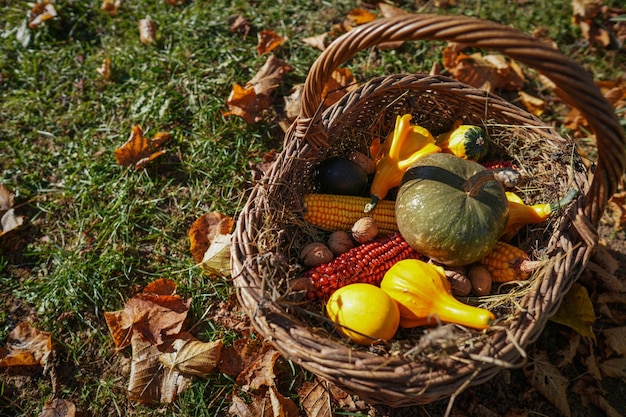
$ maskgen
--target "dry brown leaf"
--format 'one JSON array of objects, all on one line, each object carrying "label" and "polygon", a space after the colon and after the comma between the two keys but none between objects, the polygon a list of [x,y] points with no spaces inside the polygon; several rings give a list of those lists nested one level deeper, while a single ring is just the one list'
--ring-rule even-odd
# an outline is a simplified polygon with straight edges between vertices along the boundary
[{"label": "dry brown leaf", "polygon": [[321,34],[309,37],[303,38],[302,42],[309,46],[313,47],[323,52],[326,48],[326,44],[328,37],[329,39],[329,34],[326,32]]},{"label": "dry brown leaf", "polygon": [[268,58],[264,65],[256,75],[243,87],[238,84],[234,84],[231,92],[226,102],[230,111],[224,113],[225,116],[232,115],[236,115],[241,117],[247,122],[251,124],[262,120],[260,113],[270,107],[270,95],[280,84],[286,73],[291,70],[291,67],[272,54]]},{"label": "dry brown leaf", "polygon": [[218,212],[209,212],[198,218],[192,225],[188,232],[188,236],[190,240],[190,250],[196,263],[201,263],[215,238],[220,235],[227,235],[231,233],[234,225],[234,218]]},{"label": "dry brown leaf", "polygon": [[76,407],[72,402],[58,398],[46,402],[41,413],[40,412],[39,417],[74,417],[76,414]]},{"label": "dry brown leaf", "polygon": [[40,366],[45,367],[52,350],[52,338],[51,333],[41,331],[33,327],[27,322],[22,322],[15,327],[8,335],[7,342],[5,347],[0,348],[0,367],[27,366]]},{"label": "dry brown leaf", "polygon": [[285,40],[284,36],[279,35],[272,31],[268,30],[261,30],[257,35],[258,40],[257,47],[257,51],[258,55],[264,55],[270,52],[282,44]]},{"label": "dry brown leaf", "polygon": [[247,333],[250,329],[250,321],[249,317],[242,309],[236,298],[236,294],[232,292],[227,300],[222,301],[218,304],[216,309],[211,311],[211,318],[213,322],[240,333]]},{"label": "dry brown leaf", "polygon": [[14,195],[4,184],[0,184],[0,211],[4,211],[9,210],[13,208],[14,202]]},{"label": "dry brown leaf", "polygon": [[408,12],[398,7],[386,3],[378,2],[377,7],[383,17],[388,18],[402,16],[409,14]]},{"label": "dry brown leaf", "polygon": [[139,34],[140,38],[140,42],[145,45],[155,42],[156,38],[156,34],[158,29],[158,25],[150,17],[146,17],[146,18],[139,20],[137,24],[138,26]]},{"label": "dry brown leaf", "polygon": [[279,352],[274,349],[270,349],[263,354],[259,356],[246,368],[241,372],[237,378],[237,383],[246,391],[257,391],[263,387],[269,387],[274,385],[276,376],[274,369],[276,362],[281,356]]},{"label": "dry brown leaf", "polygon": [[263,397],[262,401],[246,401],[242,399],[237,394],[233,394],[231,400],[231,406],[229,407],[228,414],[235,417],[254,417],[270,415],[271,410],[265,410],[270,404]]},{"label": "dry brown leaf", "polygon": [[594,381],[590,381],[584,377],[578,379],[571,390],[580,396],[583,404],[585,407],[590,402],[603,411],[606,417],[622,417],[624,415],[611,406],[604,396],[604,391],[595,385]]},{"label": "dry brown leaf", "polygon": [[350,411],[356,411],[357,407],[351,395],[346,391],[334,384],[329,384],[330,394],[333,399],[337,404],[339,408]]},{"label": "dry brown leaf", "polygon": [[145,403],[170,403],[174,401],[178,395],[184,391],[189,385],[191,381],[191,376],[186,376],[181,374],[174,369],[166,370],[158,360],[162,353],[159,347],[141,337],[137,332],[133,332],[131,343],[132,350],[131,369],[128,387],[129,400]]},{"label": "dry brown leaf", "polygon": [[590,349],[588,355],[582,361],[586,367],[589,375],[593,376],[596,381],[600,381],[602,379],[602,375],[599,367],[598,362],[593,349]]},{"label": "dry brown leaf", "polygon": [[102,10],[107,12],[111,17],[116,16],[120,5],[120,0],[103,0],[103,2],[101,8]]},{"label": "dry brown leaf", "polygon": [[250,23],[248,21],[243,15],[239,14],[238,15],[232,16],[229,20],[229,31],[233,33],[237,33],[244,36],[244,37],[248,35],[251,29]]},{"label": "dry brown leaf", "polygon": [[302,407],[307,417],[333,417],[333,411],[331,405],[331,399],[329,391],[327,387],[328,383],[325,381],[317,378],[313,381],[305,381],[298,389],[298,393]]},{"label": "dry brown leaf", "polygon": [[500,89],[515,91],[519,91],[523,87],[525,78],[519,65],[515,62],[502,55],[495,54],[483,55],[479,53],[468,55],[463,52],[464,46],[457,43],[448,43],[442,53],[442,59],[444,68],[455,78],[461,82],[472,86],[490,91]]},{"label": "dry brown leaf", "polygon": [[626,357],[622,356],[605,360],[599,364],[599,368],[604,376],[612,378],[620,378],[626,380]]},{"label": "dry brown leaf", "polygon": [[155,344],[162,344],[164,336],[174,335],[180,332],[188,311],[191,299],[186,300],[177,295],[163,295],[149,292],[138,294],[127,301],[123,310],[104,313],[107,324],[118,350],[128,346],[134,333],[139,333],[149,342]]},{"label": "dry brown leaf", "polygon": [[57,16],[57,13],[54,7],[49,0],[45,0],[40,2],[35,3],[31,9],[28,14],[28,24],[29,28],[33,29],[38,27],[45,21],[53,18]]},{"label": "dry brown leaf", "polygon": [[302,93],[304,88],[304,84],[297,84],[292,87],[289,93],[289,95],[284,97],[285,105],[284,110],[289,124],[291,124],[301,112],[301,103]]},{"label": "dry brown leaf", "polygon": [[626,326],[624,327],[619,327],[603,329],[602,331],[607,347],[615,354],[621,356],[626,356]]},{"label": "dry brown leaf", "polygon": [[347,93],[356,88],[355,79],[349,68],[338,68],[332,72],[331,77],[325,85],[322,93],[322,97],[325,97],[324,104],[325,106],[329,106],[337,102]]},{"label": "dry brown leaf", "polygon": [[542,99],[531,95],[527,93],[522,90],[521,89],[518,93],[520,97],[522,103],[527,110],[534,115],[538,117],[542,115],[544,111],[546,106],[546,102]]},{"label": "dry brown leaf", "polygon": [[0,216],[1,214],[0,223],[1,227],[0,232],[0,236],[23,225],[24,221],[24,216],[17,216],[13,208],[14,200],[14,194],[9,191],[3,184],[0,184]]},{"label": "dry brown leaf", "polygon": [[222,341],[203,342],[192,337],[185,339],[178,338],[172,342],[173,352],[164,353],[159,356],[159,360],[169,371],[175,370],[182,374],[196,376],[204,378],[214,369],[218,362],[222,346]]},{"label": "dry brown leaf", "polygon": [[138,125],[134,125],[129,138],[125,144],[115,150],[116,159],[118,164],[122,166],[134,166],[135,170],[139,170],[149,162],[162,155],[167,151],[164,149],[156,150],[166,142],[171,139],[171,134],[164,132],[159,132],[151,139],[144,138],[142,128]]},{"label": "dry brown leaf", "polygon": [[560,373],[560,371],[551,363],[545,351],[536,351],[529,363],[524,369],[524,374],[532,386],[540,393],[564,416],[569,417],[571,413],[567,397],[568,379]]},{"label": "dry brown leaf", "polygon": [[251,364],[266,352],[272,348],[270,344],[261,340],[245,337],[237,339],[233,342],[232,346],[228,347],[222,351],[218,365],[219,371],[233,378],[235,378],[242,373],[244,369],[248,368]]},{"label": "dry brown leaf", "polygon": [[586,267],[586,271],[590,272],[594,275],[595,283],[599,285],[607,290],[614,292],[626,292],[626,282],[612,274],[607,272],[605,269],[594,262],[589,262]]},{"label": "dry brown leaf", "polygon": [[560,306],[556,313],[550,319],[551,321],[562,324],[569,327],[574,330],[582,336],[589,338],[595,341],[595,336],[591,327],[595,321],[595,312],[587,291],[585,287],[579,284],[575,283],[564,297]]},{"label": "dry brown leaf", "polygon": [[98,68],[96,70],[104,79],[108,81],[110,77],[110,58],[106,57],[108,58],[103,59],[102,65]]},{"label": "dry brown leaf", "polygon": [[269,389],[269,393],[270,401],[272,408],[272,412],[274,417],[299,417],[299,410],[297,405],[291,400],[285,397],[277,390],[275,386],[271,386]]}]

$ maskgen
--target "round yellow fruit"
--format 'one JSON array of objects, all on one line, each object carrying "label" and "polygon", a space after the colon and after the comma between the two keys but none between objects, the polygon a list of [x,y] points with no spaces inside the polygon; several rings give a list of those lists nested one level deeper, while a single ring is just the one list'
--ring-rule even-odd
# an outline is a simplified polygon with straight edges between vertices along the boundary
[{"label": "round yellow fruit", "polygon": [[393,299],[386,293],[375,285],[363,283],[356,283],[342,287],[333,293],[326,304],[326,311],[331,320],[336,323],[339,331],[354,342],[361,345],[370,345],[378,340],[389,340],[394,336],[399,326],[400,316],[398,307]]}]

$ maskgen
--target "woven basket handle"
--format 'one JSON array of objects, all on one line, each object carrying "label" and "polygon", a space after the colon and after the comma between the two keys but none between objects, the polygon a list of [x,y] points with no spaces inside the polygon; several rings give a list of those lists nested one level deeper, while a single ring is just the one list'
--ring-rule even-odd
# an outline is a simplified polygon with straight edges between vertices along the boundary
[{"label": "woven basket handle", "polygon": [[423,14],[380,19],[358,27],[338,38],[321,54],[311,67],[304,86],[301,113],[293,126],[295,139],[306,139],[313,147],[326,144],[326,132],[314,123],[318,120],[323,90],[333,71],[360,51],[385,42],[417,40],[440,40],[460,43],[470,46],[496,51],[537,70],[553,81],[560,90],[560,94],[569,104],[578,109],[587,120],[597,139],[598,160],[591,186],[584,203],[584,214],[596,225],[599,221],[608,200],[615,192],[626,167],[626,139],[611,104],[604,98],[591,77],[581,66],[560,52],[520,31],[493,22],[462,16],[431,15]]}]

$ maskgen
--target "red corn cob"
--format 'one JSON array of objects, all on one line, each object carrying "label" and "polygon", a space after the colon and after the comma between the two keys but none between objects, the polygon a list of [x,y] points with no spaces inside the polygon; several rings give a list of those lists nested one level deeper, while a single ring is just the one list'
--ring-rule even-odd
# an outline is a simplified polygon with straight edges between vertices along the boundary
[{"label": "red corn cob", "polygon": [[508,160],[495,160],[491,161],[487,161],[481,163],[486,168],[491,170],[500,169],[511,169],[517,171],[518,171],[518,169],[513,162],[512,162]]},{"label": "red corn cob", "polygon": [[410,258],[415,259],[420,257],[419,253],[409,246],[399,233],[395,233],[380,237],[371,242],[360,245],[340,255],[330,262],[311,269],[305,272],[304,277],[307,281],[307,297],[312,298],[327,298],[337,289],[352,283],[368,283],[379,285],[386,271],[399,260]]}]

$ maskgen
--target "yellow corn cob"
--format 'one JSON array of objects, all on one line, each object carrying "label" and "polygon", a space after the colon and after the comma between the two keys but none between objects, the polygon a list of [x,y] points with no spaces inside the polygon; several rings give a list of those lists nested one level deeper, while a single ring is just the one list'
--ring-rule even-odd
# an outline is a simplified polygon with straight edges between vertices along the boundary
[{"label": "yellow corn cob", "polygon": [[517,280],[525,280],[529,278],[533,269],[537,266],[537,262],[530,261],[528,254],[521,249],[517,247],[504,242],[498,241],[492,251],[483,258],[480,262],[491,274],[493,282],[507,282]]},{"label": "yellow corn cob", "polygon": [[355,196],[322,194],[306,194],[303,199],[305,212],[304,213],[304,219],[309,223],[324,230],[332,231],[343,230],[350,230],[355,222],[361,218],[367,216],[374,218],[377,224],[380,233],[386,234],[398,231],[395,214],[395,201],[381,200],[374,210],[366,214],[364,212],[365,205],[370,202],[369,198]]}]

